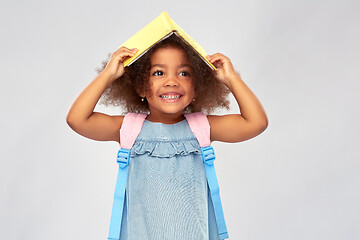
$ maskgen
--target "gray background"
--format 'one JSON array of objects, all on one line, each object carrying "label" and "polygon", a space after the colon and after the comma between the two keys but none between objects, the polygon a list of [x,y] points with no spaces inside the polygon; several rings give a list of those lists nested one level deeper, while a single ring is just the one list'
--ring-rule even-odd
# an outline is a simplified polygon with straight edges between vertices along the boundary
[{"label": "gray background", "polygon": [[[264,240],[360,239],[359,110],[359,41],[359,1],[288,1],[284,0],[226,1],[149,1],[145,2],[115,1],[26,1],[15,1],[0,1],[1,45],[1,104],[0,229],[0,239],[105,239],[107,235],[117,168],[115,157],[118,147],[117,142],[100,142],[84,138],[73,131],[66,124],[66,114],[75,98],[96,76],[95,68],[125,41],[163,11],[168,11],[169,15],[210,53],[221,52],[230,57],[243,79],[259,98],[268,114],[269,128],[257,137],[241,143],[231,144],[217,142],[213,144],[217,152],[216,164],[226,219],[231,239]],[[97,106],[95,110],[111,114],[119,114],[122,109]],[[232,106],[230,113],[238,113],[238,108],[231,96]]]}]

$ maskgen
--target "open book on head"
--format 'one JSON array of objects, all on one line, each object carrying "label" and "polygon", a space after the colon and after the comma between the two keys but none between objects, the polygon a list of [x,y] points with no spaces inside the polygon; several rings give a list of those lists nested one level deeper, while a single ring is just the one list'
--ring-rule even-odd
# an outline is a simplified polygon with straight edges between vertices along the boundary
[{"label": "open book on head", "polygon": [[214,70],[217,68],[206,58],[206,53],[204,49],[192,38],[179,26],[172,20],[166,12],[162,12],[160,15],[143,28],[124,43],[119,47],[124,46],[130,49],[137,48],[138,50],[136,54],[130,58],[126,59],[124,62],[124,67],[130,65],[142,56],[154,45],[170,36],[175,35],[181,39],[187,44],[192,47],[201,59],[211,68]]}]

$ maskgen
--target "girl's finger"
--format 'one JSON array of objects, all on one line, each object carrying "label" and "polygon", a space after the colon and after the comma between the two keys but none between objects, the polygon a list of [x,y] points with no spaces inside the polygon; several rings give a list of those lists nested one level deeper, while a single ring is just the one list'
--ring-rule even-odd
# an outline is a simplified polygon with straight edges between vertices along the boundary
[{"label": "girl's finger", "polygon": [[134,50],[135,49],[137,48],[134,48],[130,49],[124,46],[120,47],[117,51],[129,51],[130,52]]},{"label": "girl's finger", "polygon": [[224,56],[224,55],[220,53],[216,53],[208,56],[212,57],[211,58],[220,56]]},{"label": "girl's finger", "polygon": [[111,56],[121,61],[123,61],[126,57],[130,57],[134,55],[137,52],[134,50],[132,51],[126,50],[116,53],[118,52],[116,52]]},{"label": "girl's finger", "polygon": [[222,61],[226,60],[226,57],[222,54],[220,53],[216,53],[212,55],[209,55],[209,58],[208,58],[212,63],[218,61],[218,60],[222,60]]},{"label": "girl's finger", "polygon": [[136,48],[130,49],[129,49],[125,47],[122,47],[120,48],[111,55],[115,56],[119,54],[126,53],[132,54],[136,53],[137,49]]},{"label": "girl's finger", "polygon": [[130,57],[134,55],[136,53],[130,52],[131,53],[127,52],[122,52],[124,53],[121,53],[115,57],[119,60],[122,61],[123,61],[128,57]]},{"label": "girl's finger", "polygon": [[135,54],[131,51],[127,50],[121,50],[123,51],[118,51],[113,53],[112,56],[116,57],[124,54]]},{"label": "girl's finger", "polygon": [[220,62],[224,62],[224,59],[220,56],[214,56],[216,57],[212,57],[210,61],[212,62],[210,63]]}]

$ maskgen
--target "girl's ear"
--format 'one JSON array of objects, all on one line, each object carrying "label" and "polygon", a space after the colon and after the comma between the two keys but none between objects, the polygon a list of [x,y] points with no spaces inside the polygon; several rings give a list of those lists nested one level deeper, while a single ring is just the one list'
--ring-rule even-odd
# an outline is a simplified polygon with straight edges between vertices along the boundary
[{"label": "girl's ear", "polygon": [[141,99],[141,100],[143,103],[146,98],[145,94],[141,93],[137,91],[138,94],[140,99]]},{"label": "girl's ear", "polygon": [[140,97],[145,97],[145,93],[142,93],[144,92],[138,89],[135,89],[137,93]]},{"label": "girl's ear", "polygon": [[145,98],[147,96],[143,93],[138,93],[138,94],[141,98]]},{"label": "girl's ear", "polygon": [[197,93],[194,88],[194,99],[198,98],[197,97]]}]

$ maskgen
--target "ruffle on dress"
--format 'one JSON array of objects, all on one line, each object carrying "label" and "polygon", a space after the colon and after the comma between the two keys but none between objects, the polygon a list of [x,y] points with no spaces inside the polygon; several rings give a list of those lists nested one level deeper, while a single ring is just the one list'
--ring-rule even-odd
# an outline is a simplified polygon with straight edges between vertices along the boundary
[{"label": "ruffle on dress", "polygon": [[144,139],[138,138],[135,142],[131,150],[131,157],[134,157],[136,155],[148,154],[149,156],[158,157],[172,157],[176,155],[187,155],[191,153],[197,154],[201,154],[200,146],[196,138],[179,139],[175,141],[168,139],[157,139],[159,138],[151,139]]}]

